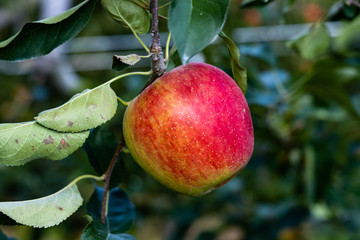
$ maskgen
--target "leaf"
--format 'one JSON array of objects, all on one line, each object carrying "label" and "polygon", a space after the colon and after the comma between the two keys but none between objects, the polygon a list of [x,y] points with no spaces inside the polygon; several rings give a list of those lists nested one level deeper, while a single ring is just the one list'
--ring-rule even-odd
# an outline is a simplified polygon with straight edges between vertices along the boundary
[{"label": "leaf", "polygon": [[224,23],[230,0],[173,0],[169,10],[169,28],[179,52],[183,64],[187,62],[190,58],[203,49],[215,38],[220,31]]},{"label": "leaf", "polygon": [[76,180],[64,188],[57,192],[49,196],[37,199],[24,201],[4,202],[0,202],[0,211],[21,224],[28,226],[43,228],[50,227],[58,224],[66,219],[76,211],[82,204],[83,200],[76,185]]},{"label": "leaf", "polygon": [[[100,175],[105,173],[110,163],[118,145],[118,141],[112,133],[104,127],[101,126],[93,130],[84,145],[84,148],[86,152],[90,162],[95,171]],[[123,153],[120,153],[117,161],[112,172],[110,183],[110,188],[116,187],[123,179],[125,175],[125,165],[123,161]]]},{"label": "leaf", "polygon": [[360,15],[359,15],[350,23],[345,26],[340,36],[335,39],[335,47],[336,51],[340,52],[344,52],[348,50],[356,50],[360,49],[360,34],[359,36],[358,31],[360,28]]},{"label": "leaf", "polygon": [[48,128],[63,132],[79,132],[93,128],[94,128],[108,121],[115,115],[117,108],[117,97],[114,91],[111,89],[110,84],[104,84],[90,90],[86,90],[81,93],[74,96],[67,102],[61,106],[41,112],[36,118],[36,122]]},{"label": "leaf", "polygon": [[[135,212],[133,204],[130,201],[125,192],[118,188],[116,188],[110,191],[108,207],[108,214],[106,219],[106,223],[109,233],[120,233],[129,230],[133,223],[135,218]],[[95,191],[89,201],[87,208],[89,214],[95,219],[101,219],[101,204],[103,196],[104,189],[100,187],[96,187]]]},{"label": "leaf", "polygon": [[263,6],[267,4],[268,4],[274,0],[243,0],[241,4],[241,8],[248,8],[252,7]]},{"label": "leaf", "polygon": [[44,127],[38,124],[35,121],[22,123],[6,124],[6,129],[0,130],[0,164],[4,164],[10,166],[15,166],[22,165],[32,160],[39,158],[45,158],[53,160],[60,160],[66,157],[82,146],[89,134],[89,131],[77,133],[60,133]]},{"label": "leaf", "polygon": [[232,70],[234,79],[244,94],[245,95],[247,88],[247,76],[246,69],[240,65],[240,55],[239,50],[235,43],[223,32],[221,31],[219,35],[225,42],[227,46],[231,61]]},{"label": "leaf", "polygon": [[140,56],[136,54],[131,54],[129,55],[123,56],[117,55],[113,55],[113,59],[112,68],[113,69],[117,71],[120,71],[126,68],[126,67],[134,65],[141,60]]},{"label": "leaf", "polygon": [[96,4],[97,0],[86,0],[80,4],[57,16],[30,23],[26,23],[18,33],[10,38],[0,43],[0,59],[12,61],[31,59],[37,57],[48,54],[54,49],[65,42],[73,38],[80,33],[81,30],[85,27],[91,16],[93,10]]},{"label": "leaf", "polygon": [[309,32],[302,36],[288,43],[288,46],[300,54],[303,58],[311,60],[315,59],[322,55],[326,53],[330,45],[330,40],[331,42],[330,36],[325,25],[321,23],[317,23],[312,26]]},{"label": "leaf", "polygon": [[148,32],[150,27],[150,16],[148,12],[140,6],[129,0],[102,0],[101,2],[103,7],[108,11],[112,18],[120,23],[124,26],[129,28],[133,31],[140,34],[144,34]]},{"label": "leaf", "polygon": [[132,236],[128,234],[124,233],[117,234],[111,233],[109,231],[106,227],[106,225],[102,224],[100,220],[96,219],[94,219],[90,216],[87,216],[88,219],[90,223],[88,224],[84,230],[83,234],[81,236],[81,240],[134,240],[136,239]]}]

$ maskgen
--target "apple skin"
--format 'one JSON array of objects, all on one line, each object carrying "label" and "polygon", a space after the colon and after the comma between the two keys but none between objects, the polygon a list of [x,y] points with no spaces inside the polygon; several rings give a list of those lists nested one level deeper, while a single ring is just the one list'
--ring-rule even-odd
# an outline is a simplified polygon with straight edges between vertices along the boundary
[{"label": "apple skin", "polygon": [[142,168],[160,182],[170,188],[182,194],[190,196],[200,196],[224,184],[237,174],[248,162],[253,152],[254,140],[253,127],[250,112],[244,95],[234,80],[221,70],[211,65],[203,63],[190,63],[176,68],[156,80],[130,103],[125,111],[123,123],[123,132],[126,145],[133,157]]}]

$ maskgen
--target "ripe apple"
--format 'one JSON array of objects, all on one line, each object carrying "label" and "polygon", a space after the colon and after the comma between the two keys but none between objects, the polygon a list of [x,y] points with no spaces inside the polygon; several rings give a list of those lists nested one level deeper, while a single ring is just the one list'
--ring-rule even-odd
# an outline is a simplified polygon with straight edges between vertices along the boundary
[{"label": "ripe apple", "polygon": [[141,167],[161,183],[182,194],[192,196],[200,196],[225,183],[237,174],[248,162],[253,152],[254,140],[252,121],[249,109],[243,93],[233,79],[221,70],[208,64],[200,63],[191,63],[176,68],[156,80],[130,103],[125,112],[123,123],[123,131],[126,145],[133,157]]}]

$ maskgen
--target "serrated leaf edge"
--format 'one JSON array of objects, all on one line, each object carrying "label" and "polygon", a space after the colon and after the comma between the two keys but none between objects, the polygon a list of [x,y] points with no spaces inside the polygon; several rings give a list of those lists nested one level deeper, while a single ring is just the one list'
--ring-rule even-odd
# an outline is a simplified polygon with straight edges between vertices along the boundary
[{"label": "serrated leaf edge", "polygon": [[[87,131],[93,128],[95,128],[111,120],[115,115],[117,106],[115,108],[115,110],[106,121],[104,121],[96,125],[89,127],[76,131],[68,131],[57,129],[48,125],[46,125],[38,121],[38,119],[40,115],[50,111],[56,111],[68,104],[71,106],[72,102],[76,99],[85,95],[83,94],[89,94],[86,96],[87,100],[90,93],[96,89],[104,87],[102,94],[105,90],[105,86],[108,85],[109,91],[113,91],[115,93],[113,89],[112,89],[110,85],[111,84],[110,82],[106,82],[106,83],[100,85],[92,89],[87,89],[80,93],[75,95],[66,102],[63,104],[57,107],[40,112],[37,117],[34,118],[37,123],[44,127],[58,132],[67,133],[77,133]],[[76,119],[77,119],[79,115],[78,114]],[[116,100],[116,105],[117,105],[117,101]],[[87,101],[86,99],[85,104]],[[101,95],[104,96],[104,94]]]},{"label": "serrated leaf edge", "polygon": [[77,178],[70,183],[66,186],[58,191],[50,195],[35,199],[22,201],[4,202],[0,202],[0,207],[2,204],[13,203],[22,203],[20,202],[26,203],[43,200],[47,198],[50,198],[59,194],[69,189],[69,188],[73,191],[72,187],[75,186],[75,188],[78,192],[78,196],[81,201],[77,207],[72,211],[69,212],[67,217],[52,224],[40,226],[33,224],[27,224],[22,221],[19,221],[15,219],[11,216],[11,214],[4,213],[4,212],[0,210],[2,213],[14,220],[18,223],[22,224],[26,226],[30,226],[36,228],[46,228],[58,225],[69,217],[75,212],[76,212],[83,203],[83,199],[80,193],[76,184],[78,182],[81,180],[86,179],[93,179],[98,181],[103,180],[103,179],[104,178],[91,175],[84,175]]}]

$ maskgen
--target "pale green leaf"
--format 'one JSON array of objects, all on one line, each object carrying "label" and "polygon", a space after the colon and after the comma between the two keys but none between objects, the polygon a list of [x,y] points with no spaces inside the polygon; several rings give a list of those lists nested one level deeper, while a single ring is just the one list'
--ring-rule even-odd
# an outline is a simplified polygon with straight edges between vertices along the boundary
[{"label": "pale green leaf", "polygon": [[30,122],[9,124],[0,124],[0,164],[4,164],[10,166],[15,166],[22,165],[32,160],[40,158],[46,158],[52,160],[60,160],[66,157],[82,146],[89,134],[89,131],[86,131],[78,133],[60,133],[44,127],[34,121]]},{"label": "pale green leaf", "polygon": [[230,57],[233,75],[234,79],[239,86],[243,93],[245,94],[247,89],[247,73],[245,68],[240,65],[240,54],[238,48],[234,42],[223,32],[220,32],[219,36],[225,41]]},{"label": "pale green leaf", "polygon": [[129,28],[134,31],[140,34],[144,34],[148,32],[150,27],[150,16],[148,12],[140,6],[129,0],[102,0],[102,6],[106,9],[113,19],[119,22],[124,26]]},{"label": "pale green leaf", "polygon": [[77,187],[76,182],[73,182],[56,193],[49,196],[37,199],[24,201],[4,202],[0,202],[0,211],[17,222],[24,225],[42,228],[50,227],[58,224],[66,219],[74,213],[82,204],[83,200]]},{"label": "pale green leaf", "polygon": [[23,27],[17,34],[6,40],[0,42],[0,59],[8,60],[12,61],[29,59],[47,54],[60,45],[76,36],[87,24],[90,18],[97,1],[98,0],[87,0],[57,16],[30,23],[26,23]]},{"label": "pale green leaf", "polygon": [[134,65],[141,59],[139,55],[135,54],[132,54],[123,56],[117,55],[115,55],[116,57],[117,58],[122,62],[129,65]]},{"label": "pale green leaf", "polygon": [[76,95],[63,105],[52,109],[41,112],[36,119],[38,123],[48,128],[63,132],[81,132],[98,126],[109,120],[115,115],[117,107],[117,97],[114,91],[111,89],[110,84],[104,84],[90,90],[86,90],[81,93]]}]

